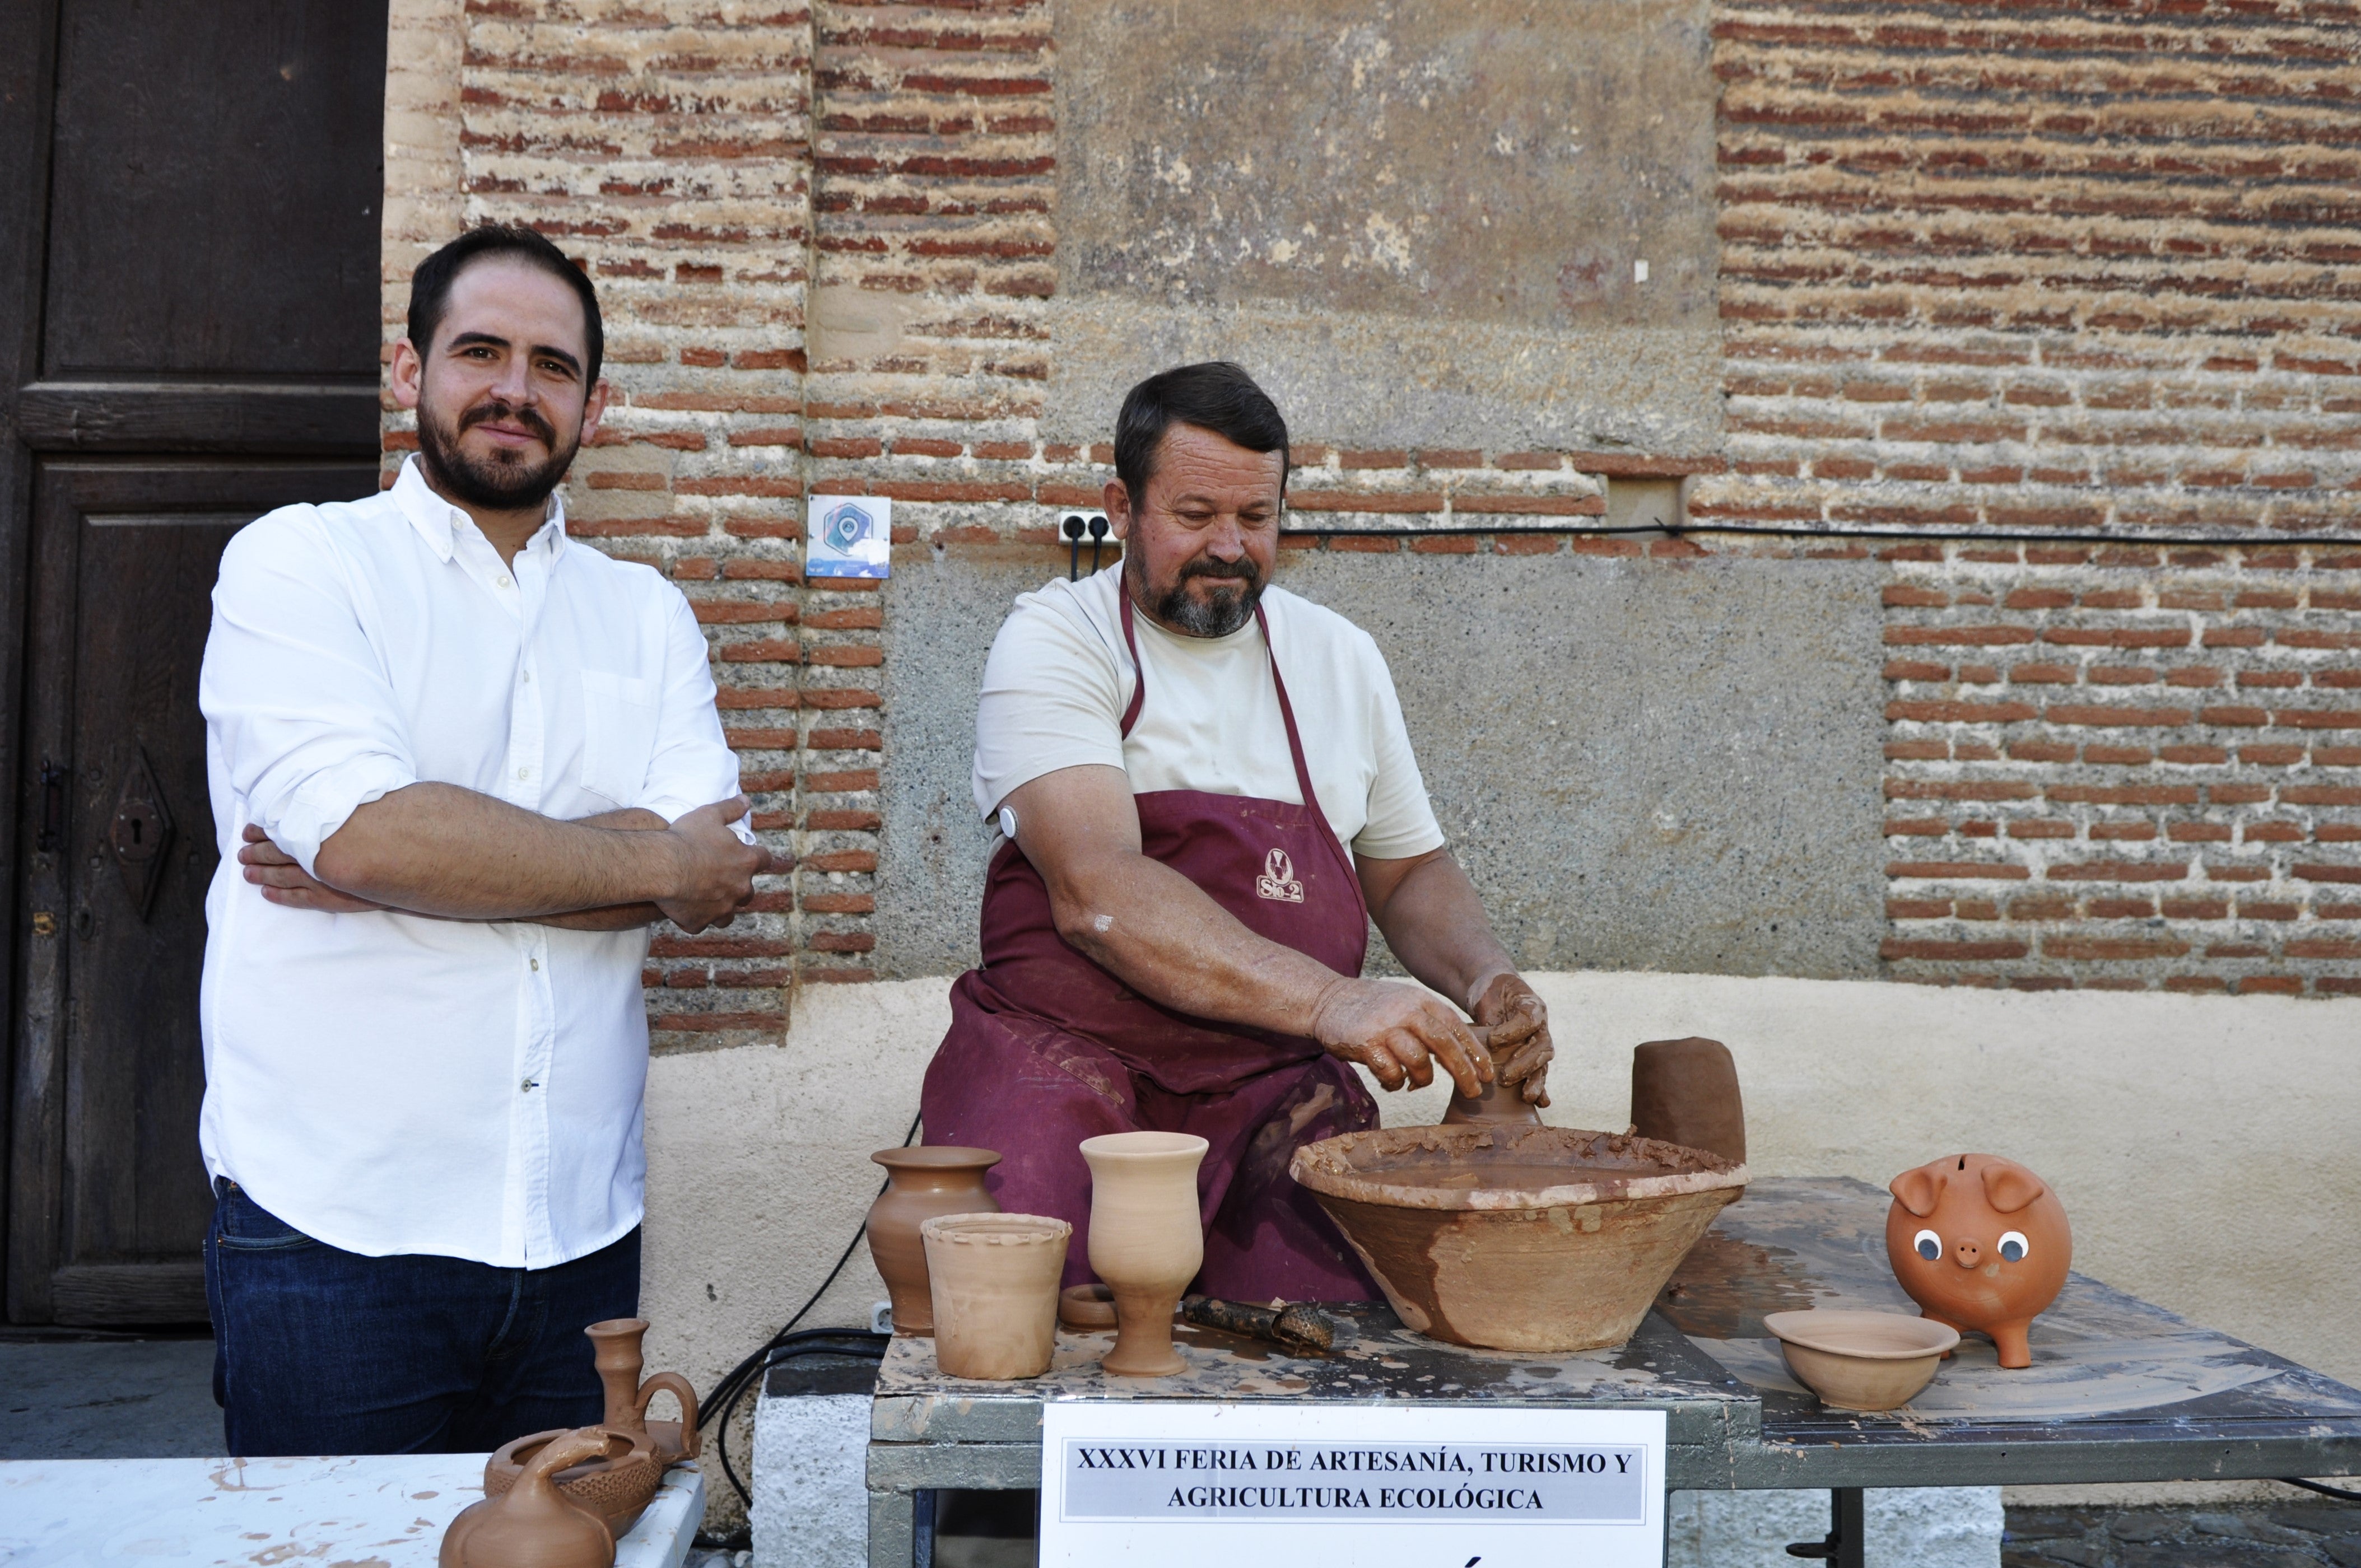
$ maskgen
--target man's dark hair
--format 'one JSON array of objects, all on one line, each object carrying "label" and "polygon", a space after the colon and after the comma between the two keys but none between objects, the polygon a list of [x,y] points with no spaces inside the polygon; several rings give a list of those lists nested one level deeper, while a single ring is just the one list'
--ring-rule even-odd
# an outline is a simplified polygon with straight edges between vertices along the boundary
[{"label": "man's dark hair", "polygon": [[1283,496],[1289,438],[1286,423],[1275,403],[1239,365],[1224,360],[1173,367],[1148,378],[1132,388],[1122,405],[1115,426],[1115,458],[1117,476],[1128,492],[1135,510],[1143,506],[1165,433],[1178,422],[1205,429],[1248,451],[1282,453],[1281,490]]},{"label": "man's dark hair", "polygon": [[585,321],[587,358],[584,378],[585,396],[598,378],[603,357],[603,326],[593,282],[547,238],[528,227],[489,224],[468,231],[428,257],[414,271],[406,324],[410,340],[423,358],[447,313],[451,291],[459,274],[471,263],[491,258],[514,258],[538,267],[566,282],[579,299]]}]

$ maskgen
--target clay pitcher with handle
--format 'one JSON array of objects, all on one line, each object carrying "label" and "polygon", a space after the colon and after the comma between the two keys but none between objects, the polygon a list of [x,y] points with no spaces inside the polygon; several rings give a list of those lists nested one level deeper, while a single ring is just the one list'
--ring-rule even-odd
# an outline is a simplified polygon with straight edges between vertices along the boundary
[{"label": "clay pitcher with handle", "polygon": [[610,1437],[595,1428],[566,1432],[546,1444],[524,1467],[518,1483],[504,1495],[478,1501],[461,1512],[445,1532],[439,1552],[439,1568],[610,1568],[615,1560],[615,1538],[603,1519],[561,1495],[552,1479],[558,1470],[606,1454]]},{"label": "clay pitcher with handle", "polygon": [[[595,1322],[584,1331],[595,1344],[595,1362],[604,1390],[604,1425],[646,1438],[660,1467],[697,1455],[701,1448],[696,1392],[682,1375],[665,1371],[643,1378],[642,1339],[650,1324],[637,1318]],[[645,1413],[653,1396],[665,1390],[675,1394],[681,1407],[680,1422],[647,1421]]]},{"label": "clay pitcher with handle", "polygon": [[1002,1160],[997,1151],[952,1146],[925,1146],[877,1151],[870,1157],[888,1169],[888,1184],[869,1211],[866,1231],[872,1259],[890,1292],[894,1331],[898,1334],[922,1336],[934,1332],[928,1271],[919,1228],[927,1220],[951,1213],[999,1212],[1002,1205],[985,1190],[984,1173]]},{"label": "clay pitcher with handle", "polygon": [[1187,1365],[1172,1345],[1172,1313],[1202,1263],[1204,1246],[1195,1177],[1209,1143],[1203,1137],[1156,1131],[1096,1135],[1079,1146],[1093,1172],[1093,1197],[1088,1244],[1088,1261],[1113,1295],[1117,1321],[1117,1342],[1102,1364],[1106,1374],[1123,1376],[1165,1376],[1183,1372]]}]

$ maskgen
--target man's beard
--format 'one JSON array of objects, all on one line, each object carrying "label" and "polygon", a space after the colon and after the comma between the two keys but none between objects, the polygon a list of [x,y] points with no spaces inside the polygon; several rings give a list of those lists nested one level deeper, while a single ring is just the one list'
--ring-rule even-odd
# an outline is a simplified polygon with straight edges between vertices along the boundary
[{"label": "man's beard", "polygon": [[[539,411],[494,399],[473,406],[462,413],[455,425],[447,425],[422,404],[418,426],[422,459],[438,490],[461,503],[499,510],[518,510],[544,503],[562,479],[578,448],[578,438],[560,448],[554,428]],[[481,461],[462,451],[458,440],[467,429],[493,419],[520,424],[540,437],[551,455],[544,461],[533,464],[521,453],[501,451]]]},{"label": "man's beard", "polygon": [[[1259,570],[1248,557],[1227,563],[1202,556],[1183,565],[1170,587],[1146,606],[1156,620],[1191,635],[1207,639],[1225,636],[1240,629],[1255,613],[1263,584]],[[1202,601],[1188,593],[1189,580],[1197,576],[1237,585],[1219,589]],[[1147,594],[1144,564],[1126,565],[1142,599]],[[1128,563],[1141,563],[1142,557],[1134,554]]]}]

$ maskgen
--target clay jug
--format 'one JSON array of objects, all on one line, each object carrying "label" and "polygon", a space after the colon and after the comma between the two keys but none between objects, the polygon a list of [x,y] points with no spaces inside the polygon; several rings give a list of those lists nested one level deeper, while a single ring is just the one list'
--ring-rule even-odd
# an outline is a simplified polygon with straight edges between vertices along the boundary
[{"label": "clay jug", "polygon": [[1631,1120],[1637,1135],[1695,1148],[1743,1165],[1746,1158],[1745,1116],[1733,1058],[1723,1043],[1702,1036],[1645,1042],[1635,1048],[1632,1063]]},{"label": "clay jug", "polygon": [[1203,1261],[1203,1241],[1195,1177],[1209,1143],[1200,1136],[1156,1131],[1097,1135],[1079,1145],[1093,1176],[1088,1248],[1090,1265],[1113,1293],[1117,1320],[1117,1342],[1101,1365],[1110,1376],[1160,1376],[1180,1373],[1187,1365],[1171,1343],[1173,1310]]},{"label": "clay jug", "polygon": [[438,1559],[441,1568],[610,1568],[615,1560],[615,1537],[597,1515],[563,1497],[551,1480],[555,1473],[579,1462],[606,1454],[611,1435],[590,1427],[566,1432],[549,1442],[528,1462],[515,1486],[502,1496],[482,1499],[460,1512],[443,1537]]},{"label": "clay jug", "polygon": [[[595,1362],[604,1390],[604,1425],[647,1439],[660,1467],[697,1455],[701,1447],[696,1391],[686,1379],[677,1373],[663,1372],[642,1378],[643,1360],[642,1343],[649,1323],[637,1318],[595,1322],[584,1331],[595,1344]],[[655,1393],[670,1390],[680,1403],[680,1422],[647,1421],[645,1413]]]},{"label": "clay jug", "polygon": [[888,1169],[888,1185],[869,1210],[866,1233],[873,1261],[889,1290],[895,1332],[906,1335],[928,1335],[934,1332],[927,1262],[919,1230],[925,1221],[945,1213],[999,1212],[1001,1206],[984,1188],[984,1174],[1003,1157],[994,1150],[950,1146],[881,1149],[870,1157]]},{"label": "clay jug", "polygon": [[[1514,1045],[1492,1053],[1496,1074],[1495,1080],[1484,1086],[1479,1095],[1471,1101],[1455,1089],[1440,1123],[1446,1125],[1471,1123],[1522,1124],[1538,1124],[1541,1120],[1539,1110],[1522,1098],[1522,1085],[1505,1085],[1498,1080],[1498,1069],[1516,1053]],[[1489,1030],[1483,1025],[1470,1025],[1479,1043],[1489,1048]]]},{"label": "clay jug", "polygon": [[990,1213],[938,1216],[924,1223],[920,1233],[928,1261],[938,1366],[947,1376],[978,1380],[1037,1377],[1049,1369],[1055,1339],[1060,1286],[1071,1232],[1069,1223],[1046,1216]]}]

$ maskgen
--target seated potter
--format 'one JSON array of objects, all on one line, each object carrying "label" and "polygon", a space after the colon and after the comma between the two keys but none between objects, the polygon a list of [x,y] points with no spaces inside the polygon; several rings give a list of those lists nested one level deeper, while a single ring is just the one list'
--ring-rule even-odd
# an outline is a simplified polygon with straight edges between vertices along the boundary
[{"label": "seated potter", "polygon": [[[1437,1065],[1469,1096],[1496,1079],[1541,1105],[1552,1048],[1543,1003],[1514,969],[1432,815],[1386,663],[1370,637],[1339,615],[1268,584],[1276,562],[1288,465],[1288,429],[1277,407],[1238,366],[1214,362],[1168,370],[1134,387],[1121,409],[1105,510],[1125,554],[1110,569],[1020,597],[995,640],[983,677],[973,779],[977,806],[999,829],[981,915],[983,964],[955,983],[952,1025],[927,1073],[923,1102],[927,1142],[991,1147],[1005,1157],[989,1179],[1003,1207],[1071,1222],[1067,1282],[1086,1281],[1091,1178],[1077,1144],[1098,1134],[1150,1129],[1202,1135],[1210,1145],[1199,1179],[1206,1257],[1196,1288],[1233,1299],[1376,1299],[1378,1291],[1326,1216],[1286,1172],[1297,1146],[1378,1124],[1378,1107],[1348,1064],[1362,1064],[1387,1091],[1431,1083]],[[1453,1009],[1418,988],[1359,978],[1370,917],[1407,970],[1494,1030],[1488,1054]]]}]

